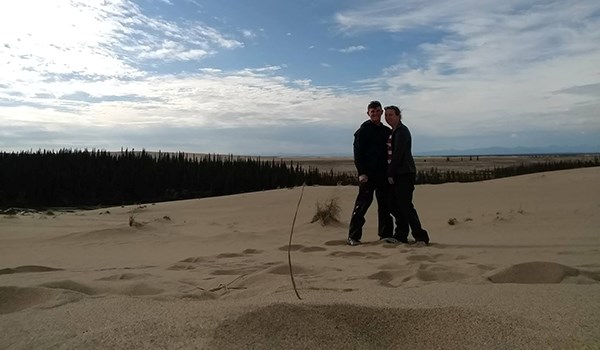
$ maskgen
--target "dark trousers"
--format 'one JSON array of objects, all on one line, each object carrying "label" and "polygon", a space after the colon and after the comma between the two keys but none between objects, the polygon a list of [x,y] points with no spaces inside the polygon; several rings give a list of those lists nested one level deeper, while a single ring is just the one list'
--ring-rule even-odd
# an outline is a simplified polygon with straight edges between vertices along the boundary
[{"label": "dark trousers", "polygon": [[402,241],[406,241],[408,234],[408,226],[409,226],[416,241],[422,241],[429,244],[429,239],[427,231],[423,229],[417,212],[413,204],[413,196],[416,174],[407,174],[398,177],[394,177],[394,189],[390,206],[392,212],[396,218],[397,225],[396,234],[398,239]]},{"label": "dark trousers", "polygon": [[359,184],[359,192],[356,199],[351,218],[349,228],[349,238],[356,240],[361,240],[362,236],[362,229],[365,222],[365,216],[373,200],[374,193],[377,201],[378,211],[378,234],[380,238],[392,237],[393,233],[393,223],[389,208],[391,192],[392,190],[388,183],[386,178],[382,178],[378,179],[370,177],[368,182]]}]

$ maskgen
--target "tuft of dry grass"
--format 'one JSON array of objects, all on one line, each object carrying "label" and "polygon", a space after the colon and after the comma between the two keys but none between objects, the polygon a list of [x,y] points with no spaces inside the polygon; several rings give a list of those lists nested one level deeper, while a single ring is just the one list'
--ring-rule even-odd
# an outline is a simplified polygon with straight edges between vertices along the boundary
[{"label": "tuft of dry grass", "polygon": [[142,227],[144,224],[135,220],[135,215],[130,215],[129,218],[129,226],[132,227]]},{"label": "tuft of dry grass", "polygon": [[459,221],[455,218],[451,218],[448,220],[448,224],[451,225],[456,225],[458,222]]},{"label": "tuft of dry grass", "polygon": [[328,200],[322,203],[317,201],[316,206],[316,212],[312,218],[311,223],[319,221],[323,227],[333,223],[338,223],[341,210],[339,203],[339,199],[337,197],[333,197]]}]

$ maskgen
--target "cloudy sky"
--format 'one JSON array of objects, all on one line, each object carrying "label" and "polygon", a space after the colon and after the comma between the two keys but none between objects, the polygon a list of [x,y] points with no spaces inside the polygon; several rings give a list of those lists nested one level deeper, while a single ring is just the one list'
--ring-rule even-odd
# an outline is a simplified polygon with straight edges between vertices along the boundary
[{"label": "cloudy sky", "polygon": [[373,99],[403,107],[403,119],[412,131],[415,152],[500,146],[509,147],[584,146],[600,152],[600,0],[514,0],[492,1],[468,0],[254,0],[3,0],[0,4],[0,151],[67,148],[128,149],[246,154],[351,154],[353,133],[366,116],[366,105]]}]

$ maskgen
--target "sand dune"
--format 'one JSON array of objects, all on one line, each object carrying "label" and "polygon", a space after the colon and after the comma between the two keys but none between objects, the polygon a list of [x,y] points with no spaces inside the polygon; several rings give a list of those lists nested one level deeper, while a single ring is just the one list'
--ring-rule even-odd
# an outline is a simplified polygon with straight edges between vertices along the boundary
[{"label": "sand dune", "polygon": [[[131,348],[227,349],[240,348],[269,349],[381,349],[398,348],[423,349],[541,349],[600,348],[600,194],[600,167],[529,175],[479,183],[418,186],[414,201],[433,241],[429,247],[384,243],[377,240],[375,207],[368,214],[363,246],[345,246],[346,228],[356,192],[356,187],[305,187],[291,246],[292,268],[301,299],[297,300],[290,281],[287,251],[291,223],[301,188],[285,189],[222,197],[72,212],[54,212],[53,217],[34,213],[0,216],[0,348],[124,349]],[[324,227],[311,221],[317,203],[336,196],[342,206],[342,224]]]},{"label": "sand dune", "polygon": [[63,270],[45,266],[28,265],[24,265],[26,266],[20,266],[13,268],[6,268],[0,269],[0,275],[6,274],[21,273],[43,272],[58,271]]}]

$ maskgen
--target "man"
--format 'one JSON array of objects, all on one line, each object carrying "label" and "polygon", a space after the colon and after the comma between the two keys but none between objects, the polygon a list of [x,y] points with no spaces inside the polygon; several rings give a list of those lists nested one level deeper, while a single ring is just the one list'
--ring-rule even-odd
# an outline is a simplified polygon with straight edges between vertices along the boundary
[{"label": "man", "polygon": [[365,121],[355,133],[353,146],[354,152],[354,160],[359,176],[359,192],[357,196],[349,226],[349,233],[347,244],[353,246],[361,244],[362,230],[365,220],[365,215],[373,200],[373,195],[375,194],[378,206],[378,235],[382,240],[393,236],[393,222],[390,214],[389,203],[389,193],[390,187],[387,181],[387,147],[386,143],[390,132],[389,128],[381,123],[381,117],[383,112],[381,103],[377,101],[371,101],[366,109],[369,120]]},{"label": "man", "polygon": [[[403,220],[407,221],[417,244],[421,245],[425,245],[429,244],[429,237],[427,231],[423,229],[416,210],[412,202],[413,198],[414,187],[416,179],[416,168],[411,149],[412,145],[412,138],[409,130],[401,121],[401,110],[396,106],[385,107],[385,120],[392,128],[392,154],[387,173],[389,183],[393,185],[392,211],[396,215],[401,216]],[[407,243],[408,230],[402,232],[397,230],[396,234],[394,238],[403,243]]]}]

